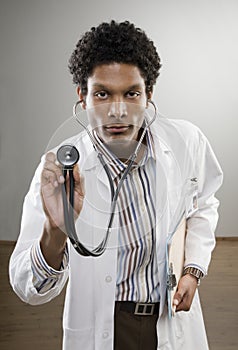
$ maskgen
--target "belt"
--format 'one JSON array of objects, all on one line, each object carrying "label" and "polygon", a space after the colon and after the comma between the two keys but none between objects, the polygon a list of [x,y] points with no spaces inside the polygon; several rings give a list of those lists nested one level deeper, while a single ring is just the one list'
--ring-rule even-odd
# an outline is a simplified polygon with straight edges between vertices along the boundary
[{"label": "belt", "polygon": [[144,303],[125,301],[116,301],[116,305],[121,311],[125,311],[131,313],[135,315],[146,316],[154,315],[159,313],[159,302],[157,303]]}]

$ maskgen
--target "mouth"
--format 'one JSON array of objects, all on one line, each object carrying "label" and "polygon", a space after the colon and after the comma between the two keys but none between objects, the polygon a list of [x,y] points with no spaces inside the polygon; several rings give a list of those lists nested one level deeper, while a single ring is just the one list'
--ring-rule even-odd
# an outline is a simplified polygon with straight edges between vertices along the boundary
[{"label": "mouth", "polygon": [[125,132],[130,128],[130,125],[126,124],[112,124],[108,125],[104,127],[106,131],[112,134],[124,133]]}]

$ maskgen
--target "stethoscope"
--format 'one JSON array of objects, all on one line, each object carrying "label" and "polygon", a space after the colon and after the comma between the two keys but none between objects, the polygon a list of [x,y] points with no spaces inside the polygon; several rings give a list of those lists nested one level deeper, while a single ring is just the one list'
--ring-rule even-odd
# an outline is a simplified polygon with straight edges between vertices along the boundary
[{"label": "stethoscope", "polygon": [[[78,161],[80,156],[76,147],[68,144],[60,147],[57,152],[57,160],[62,166],[62,171],[65,181],[62,185],[62,193],[64,216],[65,226],[66,232],[73,246],[78,253],[83,256],[88,256],[97,257],[101,255],[105,252],[112,229],[116,206],[118,197],[124,181],[126,178],[132,167],[140,149],[142,142],[146,133],[151,125],[155,121],[157,114],[157,109],[155,104],[150,100],[147,102],[151,103],[154,108],[154,115],[149,122],[145,116],[145,126],[141,135],[138,143],[134,151],[130,156],[128,160],[128,164],[124,171],[115,191],[113,180],[111,176],[109,168],[104,159],[102,154],[99,149],[96,141],[86,125],[77,117],[77,106],[83,101],[77,101],[73,108],[73,116],[78,123],[85,129],[91,141],[99,159],[105,171],[109,181],[111,193],[111,200],[110,215],[107,230],[104,238],[98,246],[91,250],[79,241],[74,222],[74,185],[73,168]],[[67,199],[66,178],[68,174],[69,178],[69,199]]]}]

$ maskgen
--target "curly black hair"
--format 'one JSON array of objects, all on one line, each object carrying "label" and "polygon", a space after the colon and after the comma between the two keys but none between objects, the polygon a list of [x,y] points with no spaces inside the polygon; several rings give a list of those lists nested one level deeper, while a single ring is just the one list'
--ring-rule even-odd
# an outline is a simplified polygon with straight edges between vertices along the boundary
[{"label": "curly black hair", "polygon": [[144,31],[128,21],[118,23],[113,20],[109,23],[102,23],[96,27],[92,27],[90,31],[86,32],[77,43],[76,47],[69,60],[69,68],[70,72],[73,76],[73,82],[79,86],[83,95],[87,95],[87,81],[96,66],[101,64],[118,63],[126,63],[136,65],[140,70],[141,74],[144,79],[147,93],[152,91],[153,86],[156,82],[161,66],[161,60],[152,41],[147,36]]}]

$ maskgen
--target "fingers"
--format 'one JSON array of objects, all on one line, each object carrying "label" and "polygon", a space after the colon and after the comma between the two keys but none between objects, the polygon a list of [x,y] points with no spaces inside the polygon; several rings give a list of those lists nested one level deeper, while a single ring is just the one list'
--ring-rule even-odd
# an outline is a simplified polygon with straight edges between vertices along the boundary
[{"label": "fingers", "polygon": [[173,305],[173,309],[175,313],[176,310],[176,312],[180,310],[181,310],[181,305],[183,308],[184,301],[183,303],[183,299],[185,295],[181,291],[177,291],[174,296]]},{"label": "fingers", "polygon": [[[41,192],[44,205],[48,212],[53,212],[55,207],[57,208],[61,199],[61,186],[65,181],[66,185],[66,190],[67,196],[69,196],[70,178],[69,174],[64,178],[62,171],[62,166],[56,163],[56,156],[53,152],[48,152],[45,157],[45,161],[42,172],[41,177]],[[85,192],[84,179],[79,170],[78,164],[76,164],[73,169],[74,185],[74,203],[75,217],[79,214],[82,208]],[[51,208],[51,210],[48,209]]]},{"label": "fingers", "polygon": [[[45,161],[43,169],[41,176],[42,184],[43,186],[50,183],[55,188],[59,186],[59,184],[63,184],[65,180],[63,175],[62,172],[62,168],[59,164],[58,166],[56,159],[56,155],[52,152],[48,152],[45,157]],[[77,163],[74,167],[73,172],[75,183],[75,189],[78,193],[80,196],[84,197],[85,191],[84,183],[84,179],[79,170],[78,164]]]},{"label": "fingers", "polygon": [[54,187],[58,187],[60,183],[61,184],[64,183],[64,176],[63,178],[61,167],[56,164],[56,157],[54,153],[52,152],[50,152],[46,154],[45,161],[41,177],[42,182],[42,186],[43,185],[50,183]]},{"label": "fingers", "polygon": [[174,311],[178,312],[181,311],[189,311],[191,307],[194,295],[197,287],[197,283],[196,279],[192,276],[188,275],[186,275],[181,278],[179,282],[177,291],[174,296],[173,304],[174,308]]},{"label": "fingers", "polygon": [[174,306],[174,311],[178,312],[181,311],[189,311],[191,306],[189,298],[187,294],[176,293],[173,304]]}]

